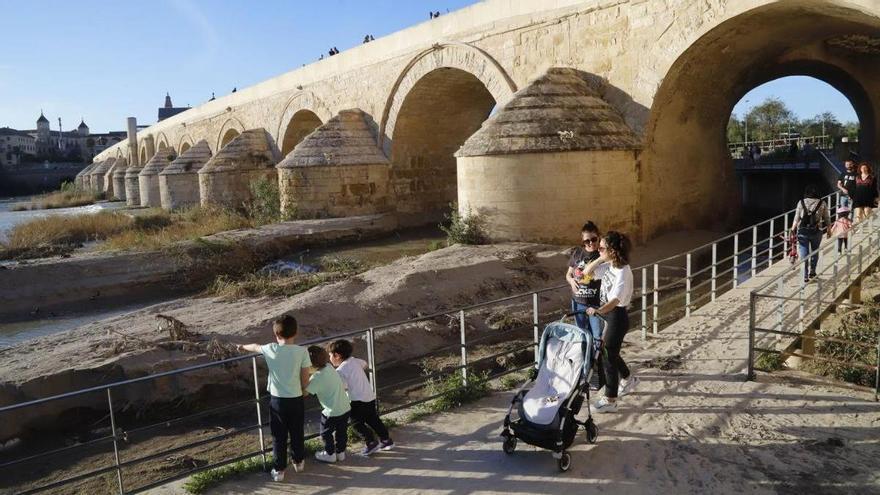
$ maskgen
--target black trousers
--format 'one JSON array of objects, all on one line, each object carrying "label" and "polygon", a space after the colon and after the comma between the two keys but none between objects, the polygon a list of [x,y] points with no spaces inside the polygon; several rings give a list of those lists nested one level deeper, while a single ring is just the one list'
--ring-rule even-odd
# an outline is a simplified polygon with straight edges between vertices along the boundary
[{"label": "black trousers", "polygon": [[843,237],[845,238],[838,238],[837,241],[837,249],[839,254],[844,250],[848,250],[848,238]]},{"label": "black trousers", "polygon": [[618,394],[619,382],[621,378],[626,379],[630,376],[630,371],[620,354],[621,347],[625,336],[629,328],[629,320],[626,308],[618,307],[605,315],[607,324],[603,334],[604,346],[604,356],[603,363],[605,378],[605,395],[609,398],[616,398]]},{"label": "black trousers", "polygon": [[353,428],[362,436],[367,444],[374,443],[376,434],[382,440],[389,440],[389,434],[387,429],[379,417],[375,399],[369,402],[355,401],[351,401],[351,419]]},{"label": "black trousers", "polygon": [[270,427],[273,439],[274,468],[278,471],[283,471],[287,465],[287,451],[288,437],[290,438],[293,461],[297,463],[303,461],[305,457],[304,436],[304,402],[302,397],[290,398],[283,398],[272,396],[270,400]]},{"label": "black trousers", "polygon": [[324,451],[329,454],[338,453],[344,453],[347,447],[348,436],[347,429],[350,412],[339,416],[329,417],[321,415],[320,432],[324,445]]}]

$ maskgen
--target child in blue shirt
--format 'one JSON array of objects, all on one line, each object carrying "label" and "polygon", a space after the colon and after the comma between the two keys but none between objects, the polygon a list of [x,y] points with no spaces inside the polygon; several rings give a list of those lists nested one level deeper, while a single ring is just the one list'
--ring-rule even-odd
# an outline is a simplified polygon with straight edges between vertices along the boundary
[{"label": "child in blue shirt", "polygon": [[304,444],[304,405],[303,392],[309,382],[309,370],[312,365],[309,355],[304,347],[293,344],[298,329],[297,322],[293,316],[286,315],[274,321],[273,332],[277,342],[263,345],[250,344],[237,347],[250,352],[261,353],[265,359],[268,367],[268,383],[267,388],[270,394],[270,427],[273,437],[274,464],[271,474],[274,481],[283,481],[287,462],[287,441],[290,436],[293,461],[295,471],[302,472],[304,468],[305,449]]},{"label": "child in blue shirt", "polygon": [[315,370],[309,381],[306,391],[316,396],[322,407],[320,430],[321,436],[324,442],[324,451],[316,453],[315,458],[320,462],[333,463],[344,460],[347,446],[347,427],[351,408],[349,399],[340,376],[330,363],[328,353],[321,347],[311,345],[308,349],[309,357]]}]

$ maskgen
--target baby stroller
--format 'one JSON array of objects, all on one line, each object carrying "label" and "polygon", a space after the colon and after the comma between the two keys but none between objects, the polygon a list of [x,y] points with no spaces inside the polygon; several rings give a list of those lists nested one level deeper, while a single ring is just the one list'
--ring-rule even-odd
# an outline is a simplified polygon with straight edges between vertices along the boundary
[{"label": "baby stroller", "polygon": [[[598,357],[599,346],[594,344],[591,334],[574,325],[565,323],[564,319],[546,325],[541,338],[538,356],[537,374],[532,374],[516,393],[504,421],[503,440],[503,452],[511,455],[515,450],[518,439],[535,446],[552,451],[561,472],[568,471],[571,465],[571,456],[567,450],[573,442],[579,426],[583,426],[586,431],[586,441],[591,444],[597,441],[598,429],[593,420],[589,408],[590,387],[589,379],[593,370],[593,364]],[[576,417],[585,399],[588,404],[588,416],[585,422],[577,421]]]}]

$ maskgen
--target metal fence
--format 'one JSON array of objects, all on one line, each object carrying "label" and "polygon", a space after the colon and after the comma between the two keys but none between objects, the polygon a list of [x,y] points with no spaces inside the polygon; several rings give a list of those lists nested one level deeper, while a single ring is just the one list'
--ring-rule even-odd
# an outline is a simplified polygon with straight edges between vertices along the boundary
[{"label": "metal fence", "polygon": [[[98,393],[106,404],[107,415],[102,419],[110,424],[107,434],[65,447],[45,449],[23,457],[0,463],[0,474],[53,456],[70,455],[90,449],[102,449],[112,445],[112,456],[106,465],[59,479],[46,478],[47,483],[29,488],[21,493],[34,493],[71,485],[98,477],[113,476],[114,492],[137,493],[202,471],[267,453],[264,426],[266,394],[262,394],[257,356],[241,356],[71,392],[0,408],[0,422],[14,415],[26,415],[46,405],[67,400],[73,408],[94,410]],[[531,362],[508,367],[488,374],[475,375],[474,371],[488,362],[527,351],[536,353],[541,326],[563,313],[569,302],[570,294],[567,284],[392,323],[384,324],[303,343],[321,343],[340,338],[356,339],[362,341],[369,366],[370,380],[386,414],[436,399],[444,393],[422,394],[416,398],[388,399],[403,390],[419,386],[452,373],[459,374],[462,387],[495,379],[531,366]],[[653,335],[784,258],[787,246],[784,234],[788,232],[794,214],[792,210],[696,248],[634,269],[636,291],[630,311],[633,329],[640,329],[643,338]],[[224,397],[223,404],[187,415],[168,418],[127,429],[120,425],[120,414],[139,398],[168,388],[183,387],[177,383],[199,373],[216,373],[218,383],[228,376],[223,370],[238,369],[249,361],[252,369],[247,374],[252,382],[251,398],[231,403]],[[393,359],[377,363],[377,339],[388,336],[391,344],[394,332],[407,331],[427,322],[455,322],[459,342],[432,349],[431,354],[451,352],[456,355],[456,363],[434,373],[414,375],[380,385],[379,372],[397,364]],[[256,448],[153,480],[135,487],[126,482],[124,471],[191,449],[221,442],[243,434],[257,432]],[[253,416],[256,421],[192,442],[180,443],[160,436],[161,429],[243,407],[254,407]],[[529,312],[529,325],[519,325],[507,332],[488,333],[475,338],[469,331],[468,318],[485,316],[490,307],[509,312]],[[120,451],[137,436],[172,446],[149,453],[132,452],[127,457]],[[520,344],[490,354],[473,356],[474,349],[494,339],[512,340]],[[837,194],[823,198],[830,208],[837,203]]]},{"label": "metal fence", "polygon": [[[856,225],[850,235],[848,248],[839,254],[836,239],[823,243],[816,252],[820,257],[821,268],[817,273],[818,277],[809,283],[804,283],[804,268],[810,256],[800,260],[789,269],[772,278],[750,293],[748,364],[748,378],[755,379],[756,353],[786,357],[791,356],[867,370],[874,373],[875,399],[880,398],[880,316],[874,343],[824,335],[817,332],[823,319],[839,308],[864,309],[865,305],[843,301],[853,285],[859,283],[880,261],[880,221],[876,212],[866,220]],[[877,353],[875,366],[854,362],[844,362],[811,350],[820,342],[831,342]],[[796,350],[799,344],[803,350]]]}]

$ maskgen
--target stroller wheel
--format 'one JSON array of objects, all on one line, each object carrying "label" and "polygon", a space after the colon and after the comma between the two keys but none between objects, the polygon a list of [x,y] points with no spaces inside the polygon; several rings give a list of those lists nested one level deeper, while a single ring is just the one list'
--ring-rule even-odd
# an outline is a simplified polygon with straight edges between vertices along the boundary
[{"label": "stroller wheel", "polygon": [[566,472],[570,469],[571,465],[571,455],[567,451],[563,451],[560,458],[558,460],[558,467],[561,472]]},{"label": "stroller wheel", "polygon": [[597,440],[598,436],[598,428],[591,418],[585,423],[586,437],[587,442],[591,444],[595,444]]},{"label": "stroller wheel", "polygon": [[513,454],[515,450],[517,445],[517,441],[516,437],[510,436],[505,439],[502,446],[503,452],[509,455]]}]

